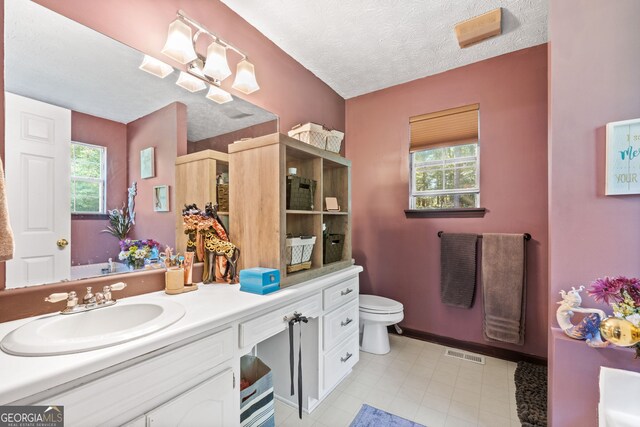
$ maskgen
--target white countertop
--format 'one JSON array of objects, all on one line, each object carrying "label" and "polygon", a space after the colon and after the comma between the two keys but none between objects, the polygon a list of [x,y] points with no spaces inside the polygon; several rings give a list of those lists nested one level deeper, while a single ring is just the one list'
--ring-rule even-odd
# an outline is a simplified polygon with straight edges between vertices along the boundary
[{"label": "white countertop", "polygon": [[[295,285],[264,296],[241,292],[238,285],[217,284],[207,285],[200,284],[198,291],[172,296],[166,294],[162,291],[141,295],[120,300],[119,304],[150,302],[159,299],[167,299],[184,305],[186,313],[183,318],[166,328],[147,336],[106,348],[66,355],[26,357],[10,355],[0,351],[0,405],[5,405],[110,367],[161,348],[217,328],[249,316],[253,317],[278,306],[297,300],[328,286],[354,276],[363,270],[361,266],[352,266],[337,272]],[[10,332],[26,323],[42,316],[0,323],[0,340]]]}]

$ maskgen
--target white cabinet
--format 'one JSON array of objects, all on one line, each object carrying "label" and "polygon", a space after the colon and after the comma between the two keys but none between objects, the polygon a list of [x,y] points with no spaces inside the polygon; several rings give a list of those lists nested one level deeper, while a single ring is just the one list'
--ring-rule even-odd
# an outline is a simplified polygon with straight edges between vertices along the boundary
[{"label": "white cabinet", "polygon": [[199,427],[232,426],[238,424],[238,413],[234,409],[234,382],[232,369],[228,369],[209,379],[187,392],[160,406],[147,414],[147,427]]}]

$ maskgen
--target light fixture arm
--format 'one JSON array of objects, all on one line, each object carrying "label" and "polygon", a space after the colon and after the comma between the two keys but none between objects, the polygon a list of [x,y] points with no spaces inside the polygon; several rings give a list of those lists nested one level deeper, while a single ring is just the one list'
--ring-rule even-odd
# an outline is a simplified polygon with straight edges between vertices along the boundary
[{"label": "light fixture arm", "polygon": [[247,55],[231,44],[222,39],[218,36],[207,29],[204,26],[188,16],[185,12],[180,9],[176,14],[178,18],[193,26],[197,30],[193,37],[194,50],[197,39],[201,33],[206,34],[212,38],[216,42],[220,44],[224,47],[232,50],[242,57],[242,59],[248,59]]}]

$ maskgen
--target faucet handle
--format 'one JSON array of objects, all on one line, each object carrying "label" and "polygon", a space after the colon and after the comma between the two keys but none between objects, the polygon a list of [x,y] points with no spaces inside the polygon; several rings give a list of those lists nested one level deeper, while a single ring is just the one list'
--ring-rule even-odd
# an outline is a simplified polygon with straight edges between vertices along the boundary
[{"label": "faucet handle", "polygon": [[65,293],[55,293],[50,295],[43,300],[47,302],[53,303],[65,300],[69,297],[69,293],[63,292]]},{"label": "faucet handle", "polygon": [[127,285],[123,282],[120,282],[110,285],[110,289],[113,291],[123,290]]}]

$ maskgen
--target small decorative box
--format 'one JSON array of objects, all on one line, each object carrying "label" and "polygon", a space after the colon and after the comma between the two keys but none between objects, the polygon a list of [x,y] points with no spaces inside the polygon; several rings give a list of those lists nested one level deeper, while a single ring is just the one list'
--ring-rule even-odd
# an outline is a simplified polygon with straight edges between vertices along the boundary
[{"label": "small decorative box", "polygon": [[259,285],[253,285],[241,284],[240,291],[252,293],[260,295],[265,295],[279,290],[280,288],[279,282],[274,284],[265,286]]},{"label": "small decorative box", "polygon": [[257,267],[256,268],[252,268],[241,270],[239,276],[241,286],[265,286],[277,284],[279,285],[280,281],[280,272],[276,269]]}]

